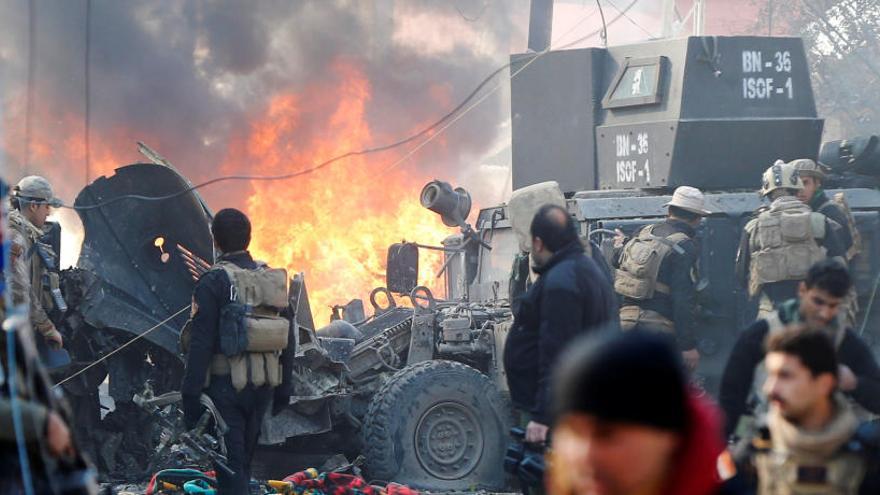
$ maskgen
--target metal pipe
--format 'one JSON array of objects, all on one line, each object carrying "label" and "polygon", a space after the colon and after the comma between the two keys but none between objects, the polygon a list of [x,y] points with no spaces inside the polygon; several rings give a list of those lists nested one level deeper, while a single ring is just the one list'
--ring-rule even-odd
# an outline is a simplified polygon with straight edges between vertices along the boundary
[{"label": "metal pipe", "polygon": [[541,52],[546,50],[550,47],[552,32],[553,8],[554,0],[531,0],[529,25],[528,44],[528,49],[535,52]]}]

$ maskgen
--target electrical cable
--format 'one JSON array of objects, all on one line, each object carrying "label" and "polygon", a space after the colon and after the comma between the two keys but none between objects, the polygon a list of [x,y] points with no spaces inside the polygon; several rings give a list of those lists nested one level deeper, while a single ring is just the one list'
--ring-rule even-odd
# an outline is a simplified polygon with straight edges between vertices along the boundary
[{"label": "electrical cable", "polygon": [[84,58],[84,104],[85,108],[84,115],[84,149],[85,183],[87,186],[90,182],[90,164],[91,160],[90,147],[90,125],[91,121],[90,76],[91,26],[91,20],[92,0],[85,0],[86,4],[85,19],[85,35]]},{"label": "electrical cable", "polygon": [[602,29],[600,33],[600,38],[602,41],[604,47],[608,47],[607,31],[607,27],[604,14],[604,10],[602,8],[600,0],[596,0],[597,7],[598,7],[602,23]]},{"label": "electrical cable", "polygon": [[[647,29],[637,22],[630,16],[624,14],[624,16],[631,24],[639,29],[649,36],[649,39],[654,39],[657,37]],[[610,0],[606,0],[606,2],[619,12],[622,10],[618,7]]]},{"label": "electrical cable", "polygon": [[90,369],[108,359],[125,348],[144,337],[150,333],[164,325],[191,308],[191,305],[187,305],[175,313],[159,323],[141,333],[82,369],[60,381],[52,387],[56,388],[84,373]]},{"label": "electrical cable", "polygon": [[30,164],[30,156],[32,136],[32,126],[34,103],[35,68],[36,24],[36,1],[28,1],[28,54],[25,123],[24,158],[23,163],[25,176],[29,172]]},{"label": "electrical cable", "polygon": [[[292,173],[268,176],[238,175],[222,176],[185,188],[178,192],[163,196],[124,195],[96,204],[77,206],[64,205],[61,207],[82,211],[102,208],[126,199],[146,201],[162,201],[177,198],[196,190],[216,183],[233,180],[256,181],[269,181],[288,180],[315,172],[343,159],[381,152],[402,146],[418,139],[423,136],[428,135],[426,139],[411,150],[403,157],[381,172],[386,172],[394,168],[441,134],[453,124],[500,88],[500,84],[495,86],[473,104],[459,113],[497,74],[510,67],[512,63],[507,63],[494,71],[479,84],[462,102],[436,122],[422,130],[404,139],[387,145],[344,153],[311,167]],[[600,33],[600,29],[559,47],[549,47],[536,55],[510,76],[510,80],[552,49],[562,50],[580,43]],[[625,15],[640,0],[633,1],[603,28],[606,29]],[[431,133],[436,128],[437,132]]]}]

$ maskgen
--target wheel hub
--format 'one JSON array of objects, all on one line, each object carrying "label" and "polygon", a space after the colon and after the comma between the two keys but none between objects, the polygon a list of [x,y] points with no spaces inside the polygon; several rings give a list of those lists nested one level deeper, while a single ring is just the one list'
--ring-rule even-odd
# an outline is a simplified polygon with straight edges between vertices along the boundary
[{"label": "wheel hub", "polygon": [[456,402],[443,402],[433,406],[422,415],[416,428],[416,452],[420,465],[432,475],[441,479],[453,480],[463,478],[475,468],[480,459],[483,449],[483,436],[480,424],[468,408]]}]

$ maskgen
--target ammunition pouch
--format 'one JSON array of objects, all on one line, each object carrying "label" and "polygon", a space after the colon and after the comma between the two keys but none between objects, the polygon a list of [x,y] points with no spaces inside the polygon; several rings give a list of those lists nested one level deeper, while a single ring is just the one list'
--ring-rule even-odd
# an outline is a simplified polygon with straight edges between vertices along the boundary
[{"label": "ammunition pouch", "polygon": [[769,210],[761,213],[755,221],[750,224],[750,247],[751,253],[749,291],[751,296],[757,295],[764,284],[792,280],[804,280],[811,265],[826,258],[826,250],[817,242],[825,236],[825,216],[812,211],[796,199],[777,208],[773,207]]},{"label": "ammunition pouch", "polygon": [[219,376],[229,375],[234,389],[240,392],[249,383],[256,387],[267,385],[274,388],[282,384],[282,366],[280,360],[280,351],[263,353],[249,352],[230,357],[220,354],[215,354],[212,359],[210,370],[210,375]]},{"label": "ammunition pouch", "polygon": [[671,253],[684,254],[684,249],[677,244],[689,239],[687,235],[680,233],[675,233],[667,237],[661,237],[653,234],[654,226],[649,226],[642,229],[639,234],[627,243],[621,256],[620,268],[616,270],[614,286],[615,292],[627,298],[638,300],[647,300],[653,298],[656,291],[665,294],[671,293],[669,287],[658,281],[658,276],[662,263]]},{"label": "ammunition pouch", "polygon": [[638,326],[644,327],[664,333],[675,334],[675,328],[674,322],[655,311],[644,309],[634,305],[627,305],[621,307],[619,312],[621,329],[625,331],[633,330]]},{"label": "ammunition pouch", "polygon": [[268,385],[274,387],[280,385],[282,377],[280,354],[288,347],[291,321],[279,315],[280,311],[287,306],[287,275],[284,269],[271,269],[263,265],[254,270],[245,270],[225,261],[216,265],[226,272],[230,281],[230,301],[221,307],[219,323],[219,354],[215,354],[211,368],[211,375],[230,375],[234,389],[240,390],[250,383],[256,386]]}]

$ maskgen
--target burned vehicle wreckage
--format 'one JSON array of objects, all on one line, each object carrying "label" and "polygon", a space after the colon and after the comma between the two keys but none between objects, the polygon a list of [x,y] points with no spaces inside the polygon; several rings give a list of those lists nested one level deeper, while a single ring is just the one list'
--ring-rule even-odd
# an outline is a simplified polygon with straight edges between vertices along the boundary
[{"label": "burned vehicle wreckage", "polygon": [[[716,393],[721,371],[738,331],[754,318],[756,305],[735,280],[734,266],[741,229],[762,203],[756,194],[762,171],[778,159],[818,158],[832,169],[829,186],[846,197],[862,237],[862,252],[851,260],[862,310],[857,321],[863,337],[876,344],[880,230],[880,144],[876,137],[829,143],[820,149],[823,121],[817,116],[802,42],[794,37],[692,37],[616,47],[566,50],[512,56],[512,70],[532,65],[511,82],[514,196],[509,204],[481,209],[472,227],[465,223],[471,203],[466,192],[435,180],[422,190],[422,203],[462,231],[443,241],[445,296],[436,297],[415,281],[420,246],[406,242],[389,247],[386,286],[372,291],[370,316],[359,300],[337,308],[338,321],[315,330],[303,275],[292,276],[289,292],[297,339],[295,386],[288,408],[265,421],[261,443],[324,458],[340,452],[351,458],[363,454],[367,477],[434,489],[504,488],[503,457],[512,420],[501,363],[503,343],[512,323],[510,295],[522,291],[529,276],[522,231],[541,200],[558,197],[577,220],[583,239],[595,241],[608,256],[614,228],[629,232],[663,218],[672,189],[683,184],[703,188],[711,214],[701,228],[698,324],[701,362],[695,377],[708,393]],[[171,168],[159,163],[130,165],[85,187],[75,204],[85,207],[120,197],[112,206],[79,210],[86,234],[77,266],[61,274],[69,311],[59,316],[74,362],[69,374],[118,348],[148,328],[159,326],[92,369],[63,384],[103,472],[132,475],[156,449],[151,428],[132,429],[131,423],[150,425],[152,416],[134,402],[148,384],[156,395],[177,389],[183,370],[177,339],[187,317],[194,277],[213,260],[208,208],[194,192],[163,201],[145,201],[121,196],[164,196],[187,189],[188,181]],[[108,378],[115,409],[102,417],[97,388]]]}]

